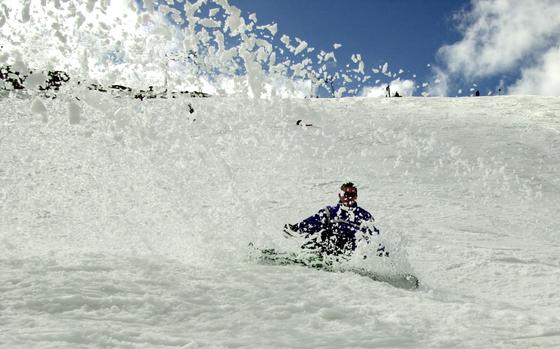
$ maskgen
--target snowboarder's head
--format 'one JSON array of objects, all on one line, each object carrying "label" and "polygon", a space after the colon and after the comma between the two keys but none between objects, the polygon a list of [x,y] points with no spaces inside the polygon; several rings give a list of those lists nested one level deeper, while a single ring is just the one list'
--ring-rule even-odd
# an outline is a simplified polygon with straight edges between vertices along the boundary
[{"label": "snowboarder's head", "polygon": [[352,182],[347,182],[342,185],[340,189],[341,189],[339,196],[340,204],[341,202],[344,206],[351,207],[356,206],[357,194],[357,189]]}]

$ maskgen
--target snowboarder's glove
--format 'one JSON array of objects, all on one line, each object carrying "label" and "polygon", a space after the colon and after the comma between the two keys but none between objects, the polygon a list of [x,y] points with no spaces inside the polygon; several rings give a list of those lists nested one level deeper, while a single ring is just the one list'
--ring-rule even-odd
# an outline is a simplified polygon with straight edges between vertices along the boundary
[{"label": "snowboarder's glove", "polygon": [[299,228],[297,224],[286,224],[284,225],[283,234],[285,238],[293,238],[298,236],[298,230]]}]

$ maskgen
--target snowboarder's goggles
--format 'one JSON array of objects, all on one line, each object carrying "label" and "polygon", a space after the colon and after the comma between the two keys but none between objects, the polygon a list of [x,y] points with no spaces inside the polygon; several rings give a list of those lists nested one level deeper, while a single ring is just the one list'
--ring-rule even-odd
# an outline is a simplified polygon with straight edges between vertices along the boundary
[{"label": "snowboarder's goggles", "polygon": [[348,190],[350,191],[346,191],[342,192],[342,194],[344,197],[353,198],[357,197],[357,191],[355,190]]}]

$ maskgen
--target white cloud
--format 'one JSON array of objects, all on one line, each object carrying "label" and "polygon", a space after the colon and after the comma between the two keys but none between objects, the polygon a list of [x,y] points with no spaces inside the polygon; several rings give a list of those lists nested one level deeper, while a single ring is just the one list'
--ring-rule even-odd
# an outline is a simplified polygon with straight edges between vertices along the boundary
[{"label": "white cloud", "polygon": [[385,97],[386,93],[386,85],[376,85],[378,86],[369,87],[365,87],[362,91],[362,92],[361,96],[366,97]]},{"label": "white cloud", "polygon": [[510,89],[510,93],[517,94],[527,94],[548,95],[552,95],[556,96],[560,95],[560,47],[556,47],[549,50],[543,57],[541,62],[537,65],[523,70],[521,79]]},{"label": "white cloud", "polygon": [[[463,39],[451,45],[444,46],[437,52],[444,63],[444,74],[462,76],[469,79],[482,78],[509,72],[523,72],[522,78],[511,91],[522,91],[526,93],[541,94],[545,85],[549,90],[559,85],[560,74],[545,74],[555,70],[551,63],[551,57],[555,57],[560,43],[560,0],[535,0],[529,1],[507,0],[472,0],[472,10],[456,15],[460,22],[459,28],[462,32]],[[560,94],[557,88],[555,94]]]},{"label": "white cloud", "polygon": [[[412,96],[416,85],[415,81],[411,80],[405,80],[395,79],[389,83],[392,96],[397,92],[402,96]],[[365,87],[362,91],[361,96],[366,97],[385,97],[387,84],[384,84],[371,87]]]}]

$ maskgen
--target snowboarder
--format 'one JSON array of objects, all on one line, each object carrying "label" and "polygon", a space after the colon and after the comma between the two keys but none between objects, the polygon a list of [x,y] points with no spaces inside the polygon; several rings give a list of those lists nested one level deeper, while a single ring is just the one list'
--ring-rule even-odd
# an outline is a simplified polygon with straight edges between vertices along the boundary
[{"label": "snowboarder", "polygon": [[387,85],[386,88],[386,97],[391,97],[390,86],[391,85]]},{"label": "snowboarder", "polygon": [[[303,236],[308,240],[300,248],[322,254],[337,256],[341,255],[350,256],[356,248],[358,241],[363,240],[368,243],[371,237],[380,234],[379,230],[373,225],[374,219],[372,215],[364,209],[357,205],[357,188],[353,183],[349,182],[341,186],[339,196],[339,203],[334,206],[327,206],[314,215],[296,224],[286,224],[284,227],[284,232],[287,237]],[[379,244],[377,248],[377,254],[380,256],[389,256],[383,245]]]}]

